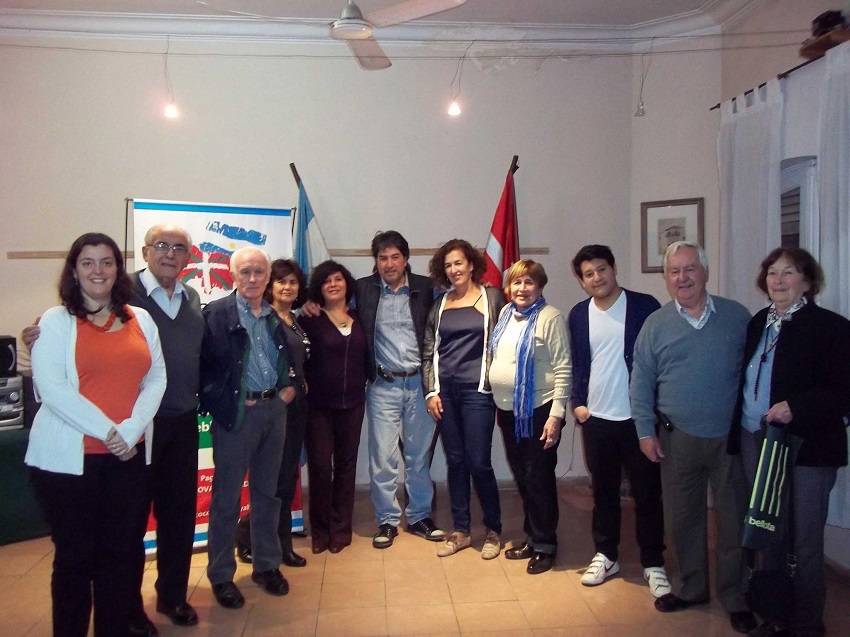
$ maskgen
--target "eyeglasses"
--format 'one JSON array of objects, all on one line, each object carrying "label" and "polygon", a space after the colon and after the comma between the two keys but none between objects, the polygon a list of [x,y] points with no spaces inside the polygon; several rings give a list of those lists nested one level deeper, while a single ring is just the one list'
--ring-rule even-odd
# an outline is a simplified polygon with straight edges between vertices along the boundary
[{"label": "eyeglasses", "polygon": [[171,245],[164,241],[160,241],[148,246],[149,247],[153,247],[156,252],[161,253],[165,253],[172,252],[176,255],[182,255],[188,253],[189,249],[186,245],[180,244]]}]

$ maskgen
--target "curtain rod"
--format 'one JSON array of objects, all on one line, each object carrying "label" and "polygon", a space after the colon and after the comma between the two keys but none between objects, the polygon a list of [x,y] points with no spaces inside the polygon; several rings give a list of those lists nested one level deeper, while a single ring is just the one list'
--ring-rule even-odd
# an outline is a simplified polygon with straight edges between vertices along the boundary
[{"label": "curtain rod", "polygon": [[[792,68],[777,75],[777,79],[783,79],[790,75],[794,72],[824,57],[823,55],[819,56],[805,61]],[[766,82],[765,82],[758,85],[756,88],[747,90],[744,94],[745,96],[751,94],[755,91],[766,86]],[[718,103],[709,109],[711,111],[719,109],[722,103]],[[736,99],[734,96],[732,99]]]}]

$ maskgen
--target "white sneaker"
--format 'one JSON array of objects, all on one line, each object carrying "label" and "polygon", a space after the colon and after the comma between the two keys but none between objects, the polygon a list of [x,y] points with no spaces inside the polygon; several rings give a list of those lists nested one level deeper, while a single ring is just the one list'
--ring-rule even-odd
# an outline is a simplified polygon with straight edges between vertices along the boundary
[{"label": "white sneaker", "polygon": [[602,584],[608,578],[618,573],[620,569],[618,562],[609,560],[603,553],[597,553],[586,570],[581,579],[581,583],[586,586],[594,586]]},{"label": "white sneaker", "polygon": [[672,590],[664,567],[650,567],[644,569],[643,573],[652,594],[656,599],[672,592]]}]

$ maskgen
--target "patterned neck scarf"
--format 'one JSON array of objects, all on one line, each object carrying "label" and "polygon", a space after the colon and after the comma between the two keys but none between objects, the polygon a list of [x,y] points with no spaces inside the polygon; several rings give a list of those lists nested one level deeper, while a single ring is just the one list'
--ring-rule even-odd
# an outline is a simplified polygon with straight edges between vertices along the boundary
[{"label": "patterned neck scarf", "polygon": [[768,309],[765,328],[767,328],[772,326],[776,332],[780,331],[783,322],[791,320],[792,314],[805,306],[808,302],[806,297],[801,297],[798,301],[793,304],[785,313],[781,318],[775,308],[775,303],[771,303]]},{"label": "patterned neck scarf", "polygon": [[513,301],[506,307],[494,329],[489,351],[493,354],[510,320],[516,317],[526,323],[516,345],[516,364],[514,386],[514,400],[515,430],[517,443],[522,438],[529,439],[533,437],[532,417],[535,386],[535,378],[533,357],[534,351],[534,335],[538,316],[541,310],[546,304],[545,298],[541,295],[534,304],[523,310],[519,310]]}]

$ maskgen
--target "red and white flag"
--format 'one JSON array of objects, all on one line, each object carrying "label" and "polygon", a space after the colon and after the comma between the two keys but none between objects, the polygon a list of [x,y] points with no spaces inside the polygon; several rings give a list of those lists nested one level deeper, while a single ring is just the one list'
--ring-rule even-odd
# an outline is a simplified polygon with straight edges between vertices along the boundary
[{"label": "red and white flag", "polygon": [[485,254],[485,259],[487,263],[487,271],[481,279],[495,287],[502,288],[504,274],[512,264],[519,260],[519,243],[517,225],[516,206],[513,177],[513,173],[509,170],[502,195],[496,211],[486,245]]}]

